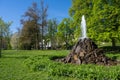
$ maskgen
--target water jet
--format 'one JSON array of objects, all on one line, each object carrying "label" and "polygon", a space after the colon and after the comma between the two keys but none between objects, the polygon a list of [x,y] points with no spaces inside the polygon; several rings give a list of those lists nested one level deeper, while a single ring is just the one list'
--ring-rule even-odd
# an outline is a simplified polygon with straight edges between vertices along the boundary
[{"label": "water jet", "polygon": [[84,14],[82,17],[81,26],[81,30],[82,34],[81,32],[82,36],[81,38],[87,38],[86,29],[86,22]]}]

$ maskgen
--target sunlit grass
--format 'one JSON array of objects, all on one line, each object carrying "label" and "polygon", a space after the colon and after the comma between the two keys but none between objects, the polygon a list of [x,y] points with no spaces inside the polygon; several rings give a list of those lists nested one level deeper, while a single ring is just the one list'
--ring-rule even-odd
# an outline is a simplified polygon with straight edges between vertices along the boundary
[{"label": "sunlit grass", "polygon": [[[2,58],[0,58],[0,80],[95,80],[93,79],[100,80],[105,80],[103,79],[110,80],[116,80],[120,78],[119,76],[120,72],[120,65],[114,66],[101,66],[92,64],[84,65],[65,64],[64,63],[56,62],[52,60],[50,60],[54,57],[59,57],[63,56],[63,57],[69,54],[69,51],[67,50],[42,50],[44,51],[36,50],[30,50],[32,51],[26,50],[4,50],[6,51],[2,51]],[[120,52],[119,52],[115,54],[111,53],[105,54],[108,56],[112,58],[116,58],[116,59],[120,60]]]}]

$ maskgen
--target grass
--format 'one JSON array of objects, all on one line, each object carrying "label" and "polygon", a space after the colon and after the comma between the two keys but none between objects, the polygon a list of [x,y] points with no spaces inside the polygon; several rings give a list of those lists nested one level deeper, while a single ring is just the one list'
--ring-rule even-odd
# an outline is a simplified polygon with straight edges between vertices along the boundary
[{"label": "grass", "polygon": [[[47,50],[43,51],[37,50],[30,50],[32,51],[26,50],[6,50],[2,52],[2,58],[0,58],[0,80],[119,80],[120,78],[120,65],[114,66],[103,66],[91,64],[83,65],[65,64],[51,60],[52,59],[56,57],[63,57],[65,56],[70,52],[66,50]],[[109,53],[109,51],[106,55],[112,58],[120,60],[120,52],[114,53]]]}]

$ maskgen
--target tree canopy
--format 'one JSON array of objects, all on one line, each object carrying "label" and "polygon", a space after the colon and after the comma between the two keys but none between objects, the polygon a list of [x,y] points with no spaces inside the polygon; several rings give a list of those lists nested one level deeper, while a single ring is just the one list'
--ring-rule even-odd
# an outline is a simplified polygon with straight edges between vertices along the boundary
[{"label": "tree canopy", "polygon": [[0,58],[1,56],[1,49],[9,49],[10,47],[10,35],[11,37],[10,29],[10,24],[11,26],[12,22],[5,22],[1,17],[0,19]]},{"label": "tree canopy", "polygon": [[33,3],[31,7],[30,6],[24,15],[23,16],[23,20],[22,18],[21,22],[23,26],[21,31],[20,40],[20,48],[23,49],[40,49],[39,43],[41,42],[42,44],[42,50],[43,48],[43,41],[44,29],[46,25],[47,10],[47,6],[44,7],[44,5],[43,0],[41,0],[41,4],[39,9],[37,3]]},{"label": "tree canopy", "polygon": [[115,45],[116,40],[120,39],[120,14],[119,16],[120,12],[120,7],[119,3],[120,3],[118,0],[96,0],[98,1],[92,0],[85,0],[87,1],[81,0],[72,0],[72,6],[69,11],[70,15],[73,19],[75,23],[73,23],[77,26],[80,26],[81,18],[82,15],[85,15],[87,23],[87,31],[88,37],[89,37],[97,41],[110,41],[112,42],[112,46],[116,46]]},{"label": "tree canopy", "polygon": [[117,0],[96,0],[98,1],[92,0],[72,0],[72,5],[69,10],[69,15],[71,16],[67,18],[63,18],[63,19],[59,24],[56,19],[53,19],[47,20],[47,16],[50,14],[47,14],[48,6],[44,5],[44,4],[43,0],[41,0],[40,7],[35,3],[32,4],[32,6],[28,8],[28,9],[23,16],[23,17],[21,21],[22,24],[22,28],[20,32],[19,44],[21,49],[43,49],[43,47],[46,48],[46,46],[50,45],[51,49],[56,49],[56,47],[61,47],[65,49],[69,49],[80,37],[82,32],[80,26],[81,28],[81,19],[82,15],[85,15],[85,17],[87,25],[87,36],[97,42],[111,42],[113,47],[116,46],[116,42],[119,42],[120,40],[120,14],[120,2]]},{"label": "tree canopy", "polygon": [[75,30],[73,26],[72,28],[72,23],[73,23],[71,19],[69,18],[64,18],[60,24],[58,26],[58,33],[57,31],[58,38],[60,42],[59,41],[60,45],[62,42],[64,44],[66,48],[69,48],[70,45],[73,45],[74,39],[74,30]]},{"label": "tree canopy", "polygon": [[47,44],[48,42],[50,46],[51,43],[51,49],[56,49],[57,45],[57,28],[58,24],[57,19],[51,19],[49,20],[48,21],[47,25],[48,29],[47,38]]}]

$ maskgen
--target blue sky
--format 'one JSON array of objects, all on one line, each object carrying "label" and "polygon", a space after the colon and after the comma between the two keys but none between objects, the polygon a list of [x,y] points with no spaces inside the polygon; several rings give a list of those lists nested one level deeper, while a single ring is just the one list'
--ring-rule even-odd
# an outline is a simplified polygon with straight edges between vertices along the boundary
[{"label": "blue sky", "polygon": [[[21,27],[20,20],[22,17],[21,17],[27,10],[32,4],[33,2],[37,2],[39,5],[40,1],[41,0],[0,0],[0,17],[2,17],[2,18],[5,22],[12,21],[13,21],[12,26],[11,24],[10,28],[13,33],[17,31],[17,28]],[[72,1],[70,0],[44,0],[44,3],[48,5],[48,19],[57,18],[58,21],[60,22],[63,18],[68,17],[69,17],[69,13],[68,11],[72,4]]]}]

